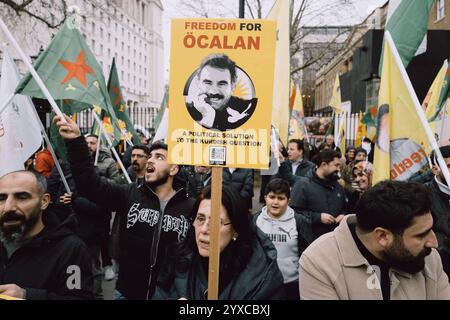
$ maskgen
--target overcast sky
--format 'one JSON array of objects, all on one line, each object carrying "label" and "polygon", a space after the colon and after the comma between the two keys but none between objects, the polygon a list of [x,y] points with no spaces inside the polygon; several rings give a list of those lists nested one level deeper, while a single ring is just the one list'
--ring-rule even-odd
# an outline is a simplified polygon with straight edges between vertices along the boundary
[{"label": "overcast sky", "polygon": [[[304,24],[313,25],[351,25],[356,24],[362,21],[377,7],[387,2],[387,0],[351,0],[352,5],[344,8],[340,8],[335,5],[338,0],[311,0],[311,5],[308,9],[308,13],[305,14]],[[163,27],[165,67],[165,80],[168,81],[168,77],[170,52],[170,22],[172,18],[198,17],[198,14],[180,6],[180,0],[163,0],[164,11],[163,16]],[[227,0],[226,2],[221,0],[204,0],[208,12],[210,12],[209,17],[226,18],[236,18],[238,14],[238,10],[239,0]],[[270,0],[263,0],[264,6],[262,15],[266,16],[274,1]],[[293,0],[298,4],[301,0]],[[199,3],[195,0],[190,0],[194,3]],[[221,4],[226,3],[226,7]],[[245,13],[247,18],[248,12]]]}]

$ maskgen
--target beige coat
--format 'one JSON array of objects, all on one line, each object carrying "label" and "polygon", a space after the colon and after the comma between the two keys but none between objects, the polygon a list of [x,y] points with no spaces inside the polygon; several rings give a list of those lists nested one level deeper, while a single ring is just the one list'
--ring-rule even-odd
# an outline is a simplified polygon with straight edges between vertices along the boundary
[{"label": "beige coat", "polygon": [[[347,215],[335,230],[322,236],[315,241],[305,250],[300,259],[299,273],[300,299],[345,299],[382,300],[382,294],[376,273],[359,251],[350,232],[348,225],[356,223],[356,215]],[[450,288],[448,278],[443,270],[440,256],[437,251],[433,249],[431,254],[427,256],[424,270],[415,274],[411,274],[393,269],[389,271],[391,282],[391,300],[425,300],[450,299]]]}]

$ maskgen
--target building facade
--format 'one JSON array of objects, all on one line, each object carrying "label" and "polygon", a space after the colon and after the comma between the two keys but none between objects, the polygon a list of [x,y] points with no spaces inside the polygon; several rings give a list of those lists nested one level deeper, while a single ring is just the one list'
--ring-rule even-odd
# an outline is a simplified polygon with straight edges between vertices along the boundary
[{"label": "building facade", "polygon": [[299,48],[297,52],[293,57],[291,61],[291,71],[299,67],[303,66],[305,67],[294,75],[294,78],[299,81],[301,91],[303,98],[303,103],[306,114],[310,114],[315,104],[315,92],[316,74],[320,67],[330,61],[342,48],[351,31],[351,27],[347,26],[326,26],[312,27],[304,26],[300,29],[299,36],[296,40],[299,44]]},{"label": "building facade", "polygon": [[[315,99],[314,112],[325,110],[329,106],[329,102],[331,98],[333,87],[337,73],[340,76],[341,88],[341,96],[343,92],[343,81],[342,76],[352,71],[355,63],[359,65],[362,57],[370,53],[372,49],[367,46],[367,41],[364,37],[369,30],[379,30],[385,27],[387,12],[387,3],[383,7],[377,8],[360,24],[353,27],[351,34],[346,43],[328,64],[322,66],[318,71],[316,75],[315,92]],[[372,71],[367,71],[368,73],[364,82],[365,88],[348,88],[354,91],[369,90],[368,96],[371,96],[377,92],[379,80],[377,77],[372,77]],[[352,111],[355,107],[355,101],[344,95],[341,100],[343,101],[351,101],[351,105]],[[356,57],[354,52],[362,48],[360,56]],[[358,101],[357,105],[362,104]],[[371,36],[375,36],[373,33]]]},{"label": "building facade", "polygon": [[[148,118],[145,122],[145,126],[151,128],[164,94],[164,63],[162,29],[162,17],[163,7],[160,0],[115,0],[111,1],[101,0],[66,0],[67,6],[74,5],[79,6],[82,19],[80,31],[100,64],[107,81],[113,57],[115,59],[122,88],[122,93],[130,109],[131,116],[140,109],[149,109]],[[8,11],[2,9],[2,17],[7,23],[11,31],[27,55],[36,57],[41,47],[46,48],[52,36],[57,30],[50,29],[43,24],[25,15],[20,16],[21,21],[11,12],[4,18],[3,13]],[[61,8],[56,6],[49,8],[35,7],[34,10],[54,10],[49,17],[57,19],[62,17]],[[25,71],[23,65],[19,64],[21,71]],[[19,57],[12,49],[13,57]]]}]

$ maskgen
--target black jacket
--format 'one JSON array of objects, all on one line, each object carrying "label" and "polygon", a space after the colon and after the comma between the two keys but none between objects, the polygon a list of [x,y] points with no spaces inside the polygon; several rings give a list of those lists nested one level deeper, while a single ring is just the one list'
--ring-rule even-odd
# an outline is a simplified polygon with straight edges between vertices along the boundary
[{"label": "black jacket", "polygon": [[[107,208],[120,214],[119,223],[120,227],[119,256],[120,272],[116,288],[128,299],[145,299],[148,291],[152,294],[160,267],[166,253],[166,249],[169,244],[180,241],[185,237],[190,226],[188,218],[193,206],[193,199],[188,199],[183,189],[178,190],[176,194],[168,201],[163,217],[161,214],[159,198],[142,180],[128,185],[124,185],[111,182],[99,177],[96,173],[84,139],[80,137],[66,143],[72,171],[78,190],[89,199]],[[156,259],[151,267],[151,257]]]},{"label": "black jacket", "polygon": [[[285,293],[283,287],[283,277],[277,265],[277,255],[275,247],[267,236],[257,228],[257,234],[254,244],[252,256],[243,271],[236,278],[232,279],[219,293],[218,300],[272,300],[284,298]],[[176,272],[174,281],[169,289],[165,290],[158,286],[151,300],[178,299],[183,297],[189,300],[205,300],[208,296],[204,294],[208,286],[207,277],[207,270],[202,263],[202,259],[196,250],[192,255],[192,259],[190,269],[186,272]]]},{"label": "black jacket", "polygon": [[433,231],[435,232],[438,242],[438,250],[441,256],[444,270],[447,274],[450,274],[450,196],[440,191],[439,187],[434,178],[431,182],[424,184],[431,190],[432,196],[432,204],[431,211],[433,218]]},{"label": "black jacket", "polygon": [[[236,168],[232,173],[228,168],[224,168],[222,176],[223,184],[227,184],[238,193],[243,200],[247,208],[251,209],[252,205],[252,200],[254,193],[253,189],[254,183],[253,173],[252,169]],[[209,180],[209,184],[212,182]]]},{"label": "black jacket", "polygon": [[[75,224],[74,216],[70,214],[64,222],[60,222],[54,208],[49,207],[43,212],[42,216],[45,227],[40,233],[14,252],[9,259],[6,250],[0,242],[0,284],[15,284],[26,290],[26,300],[37,300],[54,299],[58,300],[73,299],[93,299],[92,287],[93,282],[90,257],[86,245],[71,231]],[[80,278],[76,279],[79,274]]]},{"label": "black jacket", "polygon": [[341,214],[347,214],[347,200],[345,192],[342,186],[336,181],[326,181],[319,178],[315,172],[311,177],[300,177],[299,181],[296,182],[292,190],[290,200],[289,206],[297,212],[299,212],[311,219],[313,234],[315,239],[325,233],[333,231],[337,225],[326,225],[321,222],[321,213],[327,213],[335,217]]},{"label": "black jacket", "polygon": [[277,177],[287,181],[291,187],[298,181],[301,176],[312,176],[313,171],[315,167],[315,164],[305,159],[303,159],[297,168],[295,173],[293,173],[292,166],[292,161],[288,160],[284,161],[280,166],[279,170],[276,176]]},{"label": "black jacket", "polygon": [[[60,161],[61,167],[72,194],[72,199],[71,206],[76,216],[77,224],[75,232],[88,246],[101,243],[104,239],[108,237],[109,229],[109,222],[111,217],[111,213],[102,207],[97,205],[93,202],[85,198],[80,196],[76,189],[75,182],[68,163]],[[60,203],[59,199],[66,191],[56,166],[52,170],[50,176],[47,180],[47,190],[51,196],[52,202],[58,204]]]}]

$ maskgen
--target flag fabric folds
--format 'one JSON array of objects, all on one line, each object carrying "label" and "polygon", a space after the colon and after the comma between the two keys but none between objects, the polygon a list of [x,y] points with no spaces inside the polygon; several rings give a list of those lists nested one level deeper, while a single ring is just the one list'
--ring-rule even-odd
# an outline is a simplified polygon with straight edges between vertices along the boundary
[{"label": "flag fabric folds", "polygon": [[278,132],[280,139],[285,146],[287,145],[289,120],[289,95],[290,73],[290,22],[289,15],[290,9],[289,0],[277,0],[268,15],[267,19],[277,21],[277,31],[276,54],[274,81],[273,103],[272,116],[272,125]]},{"label": "flag fabric folds", "polygon": [[[131,134],[133,143],[136,144],[140,144],[140,139],[129,117],[128,107],[125,102],[121,91],[119,79],[115,63],[115,59],[113,58],[109,76],[107,88],[115,114],[118,120],[118,126],[120,129],[124,129],[127,133]],[[111,118],[108,114],[105,115]],[[115,131],[115,137],[117,134]],[[118,134],[121,135],[120,131]]]},{"label": "flag fabric folds", "polygon": [[356,148],[360,147],[362,143],[362,139],[366,136],[366,127],[362,120],[363,119],[363,115],[361,111],[360,111],[358,116],[358,120],[356,137],[355,146]]},{"label": "flag fabric folds", "polygon": [[290,108],[291,112],[291,116],[289,124],[289,139],[303,139],[307,137],[306,127],[304,121],[304,110],[303,106],[301,93],[298,84],[291,80]]},{"label": "flag fabric folds", "polygon": [[[112,121],[113,125],[117,125],[117,119],[114,114],[103,74],[102,69],[77,28],[74,26],[74,16],[68,18],[64,24],[55,36],[45,51],[41,53],[34,65],[34,67],[51,94],[55,100],[70,100],[70,113],[72,114],[92,107],[96,105],[107,112],[112,115]],[[29,72],[28,72],[16,88],[16,93],[22,94],[34,97],[46,99],[41,90]],[[115,137],[115,140],[119,141],[120,137]]]},{"label": "flag fabric folds", "polygon": [[426,33],[428,26],[429,13],[433,3],[433,0],[402,0],[393,13],[386,25],[385,30],[389,31],[396,46],[405,69],[414,56]]},{"label": "flag fabric folds", "polygon": [[389,32],[385,32],[384,53],[378,104],[377,129],[375,151],[373,184],[386,179],[397,180],[406,180],[427,163],[427,156],[431,150],[424,128],[416,111],[414,103],[418,102],[407,74],[391,38]]},{"label": "flag fabric folds", "polygon": [[[30,98],[22,95],[16,95],[12,101],[0,115],[0,177],[11,172],[24,169],[24,162],[39,149],[42,144],[42,136],[39,123],[35,113],[32,108],[35,108]],[[20,80],[20,74],[13,60],[6,49],[3,49],[3,57],[0,86],[0,101],[5,101],[15,89]]]},{"label": "flag fabric folds", "polygon": [[339,74],[336,74],[336,77],[335,82],[333,88],[332,94],[329,105],[333,108],[336,114],[338,114],[342,112],[341,94],[340,87]]},{"label": "flag fabric folds", "polygon": [[154,122],[155,134],[153,141],[164,140],[166,140],[168,135],[168,119],[169,115],[168,92],[166,91],[163,98],[160,108]]}]

